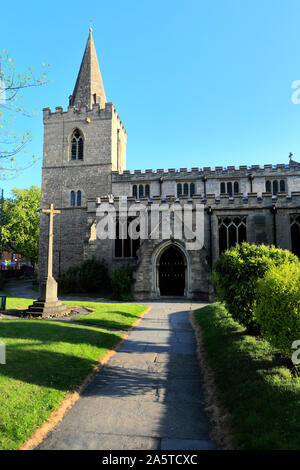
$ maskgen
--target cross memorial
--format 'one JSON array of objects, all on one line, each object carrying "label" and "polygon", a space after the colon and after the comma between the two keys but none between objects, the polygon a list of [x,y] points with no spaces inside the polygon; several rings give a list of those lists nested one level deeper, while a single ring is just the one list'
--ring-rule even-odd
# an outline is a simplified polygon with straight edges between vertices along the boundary
[{"label": "cross memorial", "polygon": [[47,317],[51,315],[62,315],[68,311],[68,307],[58,300],[57,293],[57,283],[53,276],[53,216],[60,213],[60,211],[54,209],[54,206],[51,202],[50,209],[43,209],[41,212],[49,215],[49,228],[48,251],[48,258],[47,273],[46,277],[40,279],[40,285],[39,298],[28,308],[27,313],[33,316],[38,316]]}]

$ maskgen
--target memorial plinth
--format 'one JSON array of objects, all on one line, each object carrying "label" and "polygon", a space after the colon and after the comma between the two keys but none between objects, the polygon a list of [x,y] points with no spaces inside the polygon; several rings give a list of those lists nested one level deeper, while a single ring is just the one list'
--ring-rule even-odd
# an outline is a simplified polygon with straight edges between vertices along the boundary
[{"label": "memorial plinth", "polygon": [[59,214],[61,212],[54,209],[53,204],[51,204],[49,210],[42,210],[43,213],[49,214],[49,233],[48,256],[48,269],[47,276],[41,279],[40,280],[39,296],[37,301],[34,302],[28,309],[26,313],[32,316],[39,316],[43,317],[54,316],[58,316],[62,315],[71,309],[58,300],[57,293],[57,283],[52,274],[53,256],[53,218],[55,214]]}]

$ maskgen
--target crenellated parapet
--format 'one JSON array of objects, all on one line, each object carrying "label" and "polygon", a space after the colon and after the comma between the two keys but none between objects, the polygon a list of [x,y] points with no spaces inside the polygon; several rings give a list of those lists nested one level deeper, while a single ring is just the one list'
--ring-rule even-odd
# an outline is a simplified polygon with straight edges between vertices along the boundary
[{"label": "crenellated parapet", "polygon": [[73,121],[84,121],[88,123],[92,121],[93,119],[100,120],[110,119],[115,118],[122,129],[126,134],[126,130],[113,104],[105,102],[105,107],[101,107],[100,103],[93,104],[91,108],[87,106],[83,106],[79,108],[73,106],[69,106],[65,112],[61,106],[56,107],[53,113],[49,107],[43,109],[43,118],[44,124],[48,124],[50,122]]},{"label": "crenellated parapet", "polygon": [[224,167],[218,166],[214,168],[208,167],[198,168],[193,168],[189,169],[185,168],[176,169],[172,168],[167,170],[161,169],[154,170],[150,169],[142,170],[126,170],[122,172],[114,171],[112,173],[112,177],[113,181],[123,181],[148,180],[161,178],[166,179],[200,179],[204,177],[226,179],[246,177],[263,177],[267,176],[275,178],[281,176],[300,175],[300,165],[296,163],[289,164],[281,164],[273,165],[267,164],[262,166],[258,165],[247,166],[243,165],[238,167],[232,166]]},{"label": "crenellated parapet", "polygon": [[88,212],[95,212],[97,208],[104,204],[109,204],[114,206],[117,211],[121,204],[127,204],[128,208],[134,204],[137,208],[139,204],[149,207],[153,204],[165,205],[170,207],[177,204],[181,205],[190,204],[194,209],[197,204],[202,204],[206,207],[212,207],[214,210],[223,209],[229,210],[233,208],[239,209],[246,208],[251,208],[255,209],[264,208],[270,208],[275,205],[278,208],[291,208],[300,209],[300,191],[295,191],[290,194],[284,193],[279,193],[275,196],[268,193],[262,193],[262,195],[255,193],[248,193],[247,195],[239,194],[232,196],[213,194],[198,194],[191,197],[185,196],[177,197],[172,195],[164,197],[158,196],[137,198],[130,196],[127,197],[115,195],[108,195],[100,197],[87,199],[87,208]]}]

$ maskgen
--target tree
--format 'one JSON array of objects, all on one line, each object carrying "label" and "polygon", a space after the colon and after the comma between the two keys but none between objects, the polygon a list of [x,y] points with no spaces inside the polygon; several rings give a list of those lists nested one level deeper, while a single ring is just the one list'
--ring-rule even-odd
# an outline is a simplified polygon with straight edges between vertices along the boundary
[{"label": "tree", "polygon": [[3,212],[2,241],[2,249],[20,254],[32,263],[33,267],[37,263],[38,257],[39,229],[39,221],[40,217],[39,212],[40,207],[41,189],[36,186],[32,186],[28,189],[12,189],[13,197],[4,201]]},{"label": "tree", "polygon": [[[4,179],[23,168],[18,168],[15,161],[16,157],[26,153],[26,146],[32,139],[29,132],[25,132],[23,135],[15,132],[14,127],[17,116],[20,115],[28,117],[33,116],[22,107],[23,90],[28,88],[41,86],[46,84],[46,69],[45,64],[42,64],[43,68],[41,78],[35,78],[33,68],[29,67],[27,74],[23,75],[16,72],[14,60],[3,50],[4,55],[0,56],[0,179]],[[33,157],[32,165],[36,159]]]}]

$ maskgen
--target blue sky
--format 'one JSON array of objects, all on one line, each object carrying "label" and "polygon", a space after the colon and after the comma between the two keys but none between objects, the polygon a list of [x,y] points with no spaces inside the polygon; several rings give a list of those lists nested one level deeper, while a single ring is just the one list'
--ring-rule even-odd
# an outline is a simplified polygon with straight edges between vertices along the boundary
[{"label": "blue sky", "polygon": [[0,183],[6,193],[13,187],[27,187],[33,184],[40,185],[43,141],[42,108],[60,106],[66,108],[75,83],[92,19],[93,35],[108,100],[114,103],[128,132],[127,169],[168,168],[287,163],[290,150],[300,162],[300,106],[292,103],[292,81],[300,79],[300,47],[299,30],[300,2],[295,0],[186,0],[116,1],[92,0],[85,2],[74,0],[44,2],[15,0],[12,7],[7,1],[1,8],[0,48],[6,50],[16,61],[16,69],[22,73],[31,65],[38,72],[43,61],[50,65],[47,86],[25,92],[24,104],[28,110],[39,109],[38,117],[18,120],[17,129],[30,132],[35,137],[27,149],[29,156],[33,154],[40,158],[37,164],[17,177]]}]

